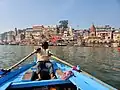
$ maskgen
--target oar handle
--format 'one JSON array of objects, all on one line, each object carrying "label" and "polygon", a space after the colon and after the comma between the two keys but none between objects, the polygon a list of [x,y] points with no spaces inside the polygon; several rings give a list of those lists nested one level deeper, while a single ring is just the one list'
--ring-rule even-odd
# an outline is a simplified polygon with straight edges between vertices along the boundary
[{"label": "oar handle", "polygon": [[37,50],[34,51],[22,59],[20,61],[9,68],[6,70],[10,70],[14,68],[20,64],[24,61],[31,56],[36,53]]},{"label": "oar handle", "polygon": [[63,63],[63,64],[67,64],[65,65],[72,67],[74,66],[69,63],[65,61],[64,61],[61,59],[55,56],[50,56],[53,58]]}]

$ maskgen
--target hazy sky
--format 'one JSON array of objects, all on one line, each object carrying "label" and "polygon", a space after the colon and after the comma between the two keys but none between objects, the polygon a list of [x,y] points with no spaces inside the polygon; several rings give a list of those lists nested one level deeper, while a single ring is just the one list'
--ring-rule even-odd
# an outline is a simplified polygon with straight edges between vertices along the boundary
[{"label": "hazy sky", "polygon": [[108,24],[114,27],[120,27],[120,0],[0,0],[0,33],[6,31],[12,30],[15,28],[13,27],[21,28],[32,27],[32,25],[39,25],[43,24],[47,25],[58,24],[59,20],[68,19],[70,24],[71,25],[76,28],[78,24],[80,28],[89,28],[92,23],[93,23],[96,25],[103,25]]}]

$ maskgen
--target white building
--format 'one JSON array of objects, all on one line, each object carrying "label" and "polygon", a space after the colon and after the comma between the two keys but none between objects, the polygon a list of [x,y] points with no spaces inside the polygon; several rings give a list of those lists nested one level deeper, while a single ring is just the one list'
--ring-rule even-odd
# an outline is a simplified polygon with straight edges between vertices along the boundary
[{"label": "white building", "polygon": [[7,42],[10,42],[15,41],[15,32],[14,31],[10,31],[8,32],[7,33]]},{"label": "white building", "polygon": [[113,34],[113,38],[114,42],[120,42],[120,31],[115,31]]}]

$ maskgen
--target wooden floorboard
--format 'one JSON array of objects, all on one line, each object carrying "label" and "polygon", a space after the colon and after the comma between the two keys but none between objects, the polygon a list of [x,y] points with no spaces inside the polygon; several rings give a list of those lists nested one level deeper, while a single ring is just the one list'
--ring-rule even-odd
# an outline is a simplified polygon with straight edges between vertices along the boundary
[{"label": "wooden floorboard", "polygon": [[63,74],[62,70],[58,69],[59,70],[56,70],[57,75],[62,76]]}]

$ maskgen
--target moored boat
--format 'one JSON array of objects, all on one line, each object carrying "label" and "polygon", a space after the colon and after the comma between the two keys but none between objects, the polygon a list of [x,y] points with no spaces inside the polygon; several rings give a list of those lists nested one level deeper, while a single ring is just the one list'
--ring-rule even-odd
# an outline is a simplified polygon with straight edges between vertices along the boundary
[{"label": "moored boat", "polygon": [[[117,90],[117,89],[99,80],[94,77],[83,71],[78,70],[78,71],[74,69],[72,65],[64,61],[62,62],[57,62],[57,58],[53,58],[55,59],[50,61],[53,63],[54,70],[56,77],[55,79],[43,80],[38,80],[40,81],[34,80],[32,79],[33,73],[34,72],[36,71],[36,64],[35,59],[31,64],[27,64],[15,70],[13,70],[7,73],[0,78],[0,90],[19,90],[23,89],[36,90]],[[70,72],[68,75],[67,72]],[[58,61],[60,61],[59,59]]]}]

